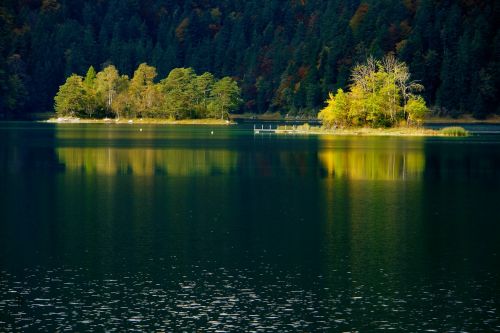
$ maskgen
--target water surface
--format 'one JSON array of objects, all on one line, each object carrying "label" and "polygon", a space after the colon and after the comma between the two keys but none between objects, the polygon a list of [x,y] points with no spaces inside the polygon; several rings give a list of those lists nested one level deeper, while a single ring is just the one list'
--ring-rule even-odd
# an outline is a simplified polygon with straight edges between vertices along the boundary
[{"label": "water surface", "polygon": [[414,138],[253,135],[252,125],[228,127],[129,125],[0,123],[0,331],[13,330],[74,331],[173,330],[198,331],[367,331],[391,329],[399,331],[499,331],[500,231],[498,212],[500,176],[500,135],[478,135],[466,138]]}]

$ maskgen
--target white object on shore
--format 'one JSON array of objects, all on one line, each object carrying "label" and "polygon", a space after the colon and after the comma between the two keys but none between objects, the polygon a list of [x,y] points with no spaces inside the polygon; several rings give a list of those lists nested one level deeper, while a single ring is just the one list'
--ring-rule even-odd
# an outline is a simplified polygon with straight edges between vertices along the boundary
[{"label": "white object on shore", "polygon": [[[58,117],[55,121],[55,122],[62,123],[76,123],[80,122],[80,118],[72,117]],[[52,121],[48,120],[50,121],[48,122],[54,122]]]}]

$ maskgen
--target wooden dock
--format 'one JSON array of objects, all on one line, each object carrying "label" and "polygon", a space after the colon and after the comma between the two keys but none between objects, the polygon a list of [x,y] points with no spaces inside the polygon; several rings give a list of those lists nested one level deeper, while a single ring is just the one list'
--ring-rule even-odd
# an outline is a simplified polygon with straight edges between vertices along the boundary
[{"label": "wooden dock", "polygon": [[278,127],[274,128],[273,129],[271,125],[268,126],[270,127],[264,127],[264,125],[258,126],[254,125],[254,134],[264,134],[269,133],[267,134],[282,133],[290,133],[288,134],[298,133],[298,132],[295,126],[289,126],[288,129],[286,125],[285,124],[284,129],[278,129]]},{"label": "wooden dock", "polygon": [[254,134],[259,134],[272,133],[276,133],[277,129],[278,128],[272,128],[270,124],[269,127],[265,127],[262,124],[260,128],[254,124]]}]

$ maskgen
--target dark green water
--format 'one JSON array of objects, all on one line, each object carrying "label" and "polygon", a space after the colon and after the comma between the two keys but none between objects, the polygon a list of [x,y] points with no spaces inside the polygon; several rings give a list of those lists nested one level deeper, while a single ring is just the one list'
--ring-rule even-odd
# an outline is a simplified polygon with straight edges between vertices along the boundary
[{"label": "dark green water", "polygon": [[0,122],[0,331],[155,331],[301,331],[369,331],[391,329],[398,331],[500,331],[500,136],[484,135],[463,138],[317,137],[254,135],[249,127],[173,127],[142,125],[60,125]]}]

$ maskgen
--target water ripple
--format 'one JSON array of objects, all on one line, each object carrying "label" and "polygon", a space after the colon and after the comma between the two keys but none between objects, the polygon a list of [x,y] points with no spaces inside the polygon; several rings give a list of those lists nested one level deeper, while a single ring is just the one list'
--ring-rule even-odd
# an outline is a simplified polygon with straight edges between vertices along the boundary
[{"label": "water ripple", "polygon": [[0,272],[0,331],[36,330],[41,331],[157,331],[256,332],[339,331],[364,331],[382,330],[436,332],[458,332],[470,330],[489,331],[500,331],[498,300],[493,292],[488,298],[484,292],[473,298],[474,289],[482,291],[483,285],[479,282],[467,292],[431,285],[422,285],[404,290],[398,290],[387,285],[357,285],[350,279],[351,287],[336,287],[336,281],[332,281],[323,276],[317,276],[306,285],[299,282],[300,274],[275,273],[270,267],[266,270],[269,275],[266,283],[256,280],[256,275],[247,269],[228,269],[204,270],[192,276],[167,274],[162,278],[148,276],[144,273],[105,277],[100,279],[85,279],[86,273],[83,269],[59,269],[45,270],[38,268],[26,271],[22,278],[5,272]]}]

